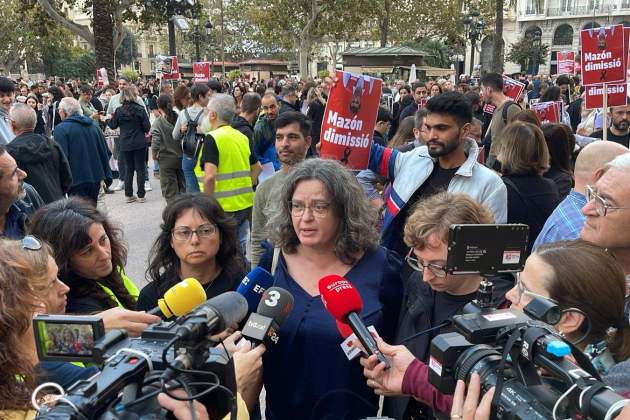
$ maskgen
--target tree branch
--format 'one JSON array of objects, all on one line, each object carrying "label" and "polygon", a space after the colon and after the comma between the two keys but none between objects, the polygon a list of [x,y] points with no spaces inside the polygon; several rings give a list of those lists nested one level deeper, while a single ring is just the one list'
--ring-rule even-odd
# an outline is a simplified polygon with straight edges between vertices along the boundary
[{"label": "tree branch", "polygon": [[46,13],[54,20],[75,34],[86,40],[90,46],[94,47],[94,37],[92,33],[87,26],[77,24],[68,19],[59,12],[51,2],[51,0],[37,0],[39,4]]}]

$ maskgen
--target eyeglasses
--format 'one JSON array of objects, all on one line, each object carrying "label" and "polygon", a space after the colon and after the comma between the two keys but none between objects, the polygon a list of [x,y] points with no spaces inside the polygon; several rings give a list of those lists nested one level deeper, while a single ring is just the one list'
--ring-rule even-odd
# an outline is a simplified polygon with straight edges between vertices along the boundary
[{"label": "eyeglasses", "polygon": [[292,217],[302,217],[306,209],[310,209],[315,217],[322,218],[327,216],[329,212],[330,208],[330,203],[318,201],[313,201],[310,206],[306,206],[305,203],[297,201],[290,201],[289,205]]},{"label": "eyeglasses", "polygon": [[543,295],[535,293],[526,288],[522,281],[520,272],[517,272],[516,275],[517,279],[516,284],[518,295],[518,300],[514,304],[519,304],[521,300],[523,295],[529,296],[533,298],[541,298],[552,302],[558,304],[555,300]]},{"label": "eyeglasses", "polygon": [[199,239],[203,238],[207,238],[213,235],[217,232],[217,226],[213,224],[205,224],[200,226],[195,230],[187,228],[177,228],[172,231],[173,238],[178,241],[187,241],[191,239],[193,234],[196,234]]},{"label": "eyeglasses", "polygon": [[627,209],[629,207],[622,207],[614,206],[610,205],[606,199],[598,195],[596,187],[588,185],[586,187],[586,198],[588,203],[592,200],[595,200],[595,209],[597,213],[601,217],[606,217],[608,210]]},{"label": "eyeglasses", "polygon": [[425,268],[428,268],[435,276],[440,277],[446,277],[447,273],[445,266],[441,266],[437,264],[431,263],[426,264],[421,260],[415,257],[413,253],[413,249],[412,247],[405,258],[406,261],[409,266],[416,271],[423,272]]},{"label": "eyeglasses", "polygon": [[37,251],[41,249],[42,245],[41,241],[34,236],[30,235],[26,235],[21,241],[22,248],[26,250]]}]

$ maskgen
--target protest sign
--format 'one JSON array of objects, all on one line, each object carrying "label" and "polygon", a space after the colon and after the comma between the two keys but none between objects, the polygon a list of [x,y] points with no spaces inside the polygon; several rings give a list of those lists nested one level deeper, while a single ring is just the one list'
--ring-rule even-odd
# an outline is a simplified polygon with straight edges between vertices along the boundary
[{"label": "protest sign", "polygon": [[496,106],[492,104],[488,103],[485,103],[483,108],[483,112],[487,114],[493,114],[496,108]]},{"label": "protest sign", "polygon": [[108,75],[107,72],[106,68],[101,68],[96,70],[96,84],[98,89],[100,89],[104,87],[109,85]]},{"label": "protest sign", "polygon": [[622,25],[612,25],[612,26],[581,30],[582,57],[581,55],[583,85],[592,85],[604,83],[626,82],[626,66],[627,51],[624,50],[624,33]]},{"label": "protest sign", "polygon": [[[591,85],[585,87],[585,101],[584,105],[586,109],[595,109],[604,107],[604,101],[603,96],[604,90],[604,86],[600,84],[601,85]],[[624,80],[624,83],[611,84],[607,84],[608,100],[607,106],[610,107],[626,105],[627,91],[627,85]]]},{"label": "protest sign", "polygon": [[557,123],[561,122],[562,108],[562,101],[549,101],[547,102],[539,102],[531,104],[530,107],[538,118],[541,124],[550,123]]},{"label": "protest sign", "polygon": [[575,70],[575,51],[563,51],[561,52],[557,52],[558,71],[556,72],[559,74],[573,74]]},{"label": "protest sign", "polygon": [[513,101],[518,103],[521,95],[525,88],[525,84],[503,75],[503,92],[507,97]]},{"label": "protest sign", "polygon": [[207,62],[193,62],[193,82],[208,82],[211,75],[210,68],[211,63],[206,61]]},{"label": "protest sign", "polygon": [[382,80],[363,75],[340,71],[336,71],[337,82],[333,86],[325,110],[321,131],[321,146],[320,153],[321,157],[338,160],[349,169],[361,170],[367,168],[375,123],[381,96]]},{"label": "protest sign", "polygon": [[180,75],[177,58],[176,56],[165,56],[157,55],[156,58],[156,76],[166,80],[170,80],[179,79]]}]

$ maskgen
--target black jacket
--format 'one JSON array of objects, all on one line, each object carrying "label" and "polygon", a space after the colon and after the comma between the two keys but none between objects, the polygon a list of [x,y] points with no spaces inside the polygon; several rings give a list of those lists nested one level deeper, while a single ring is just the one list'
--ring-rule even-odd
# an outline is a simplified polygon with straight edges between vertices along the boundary
[{"label": "black jacket", "polygon": [[387,142],[383,135],[379,132],[375,130],[373,132],[373,142],[381,146],[385,147],[387,144]]},{"label": "black jacket", "polygon": [[324,115],[326,105],[317,99],[315,99],[309,104],[309,108],[307,113],[307,117],[312,121],[311,136],[311,144],[310,151],[307,156],[315,155],[313,156],[317,156],[316,147],[320,140],[320,136]]},{"label": "black jacket", "polygon": [[282,99],[281,99],[279,100],[280,104],[279,114],[280,114],[291,111],[298,112],[300,111],[297,101],[295,105],[293,105],[286,101]]},{"label": "black jacket", "polygon": [[16,160],[18,167],[27,173],[25,180],[35,188],[46,204],[63,198],[72,184],[72,175],[68,161],[61,148],[57,143],[41,135],[31,132],[20,134],[7,146],[7,151]]},{"label": "black jacket", "polygon": [[109,122],[109,127],[113,129],[120,128],[120,138],[119,136],[120,151],[126,152],[141,149],[147,147],[145,137],[145,133],[149,133],[151,126],[150,121],[145,108],[137,103],[124,103],[121,107],[117,108]]},{"label": "black jacket", "polygon": [[[440,310],[439,306],[445,307],[444,302],[450,302],[446,312],[442,308],[441,318],[446,319],[462,312],[463,307],[475,297],[459,297],[440,292],[435,292],[422,278],[422,273],[415,272],[404,281],[404,294],[398,324],[395,344],[399,343],[406,338],[417,333],[439,325],[443,321],[434,319],[435,310]],[[428,361],[431,340],[438,334],[453,331],[449,326],[420,336],[403,343],[412,352],[415,357],[424,362]],[[510,274],[488,278],[493,282],[493,304],[498,307],[505,302],[505,293],[514,286],[514,278]],[[410,401],[409,397],[385,398],[384,414],[396,419],[403,419],[405,411]]]},{"label": "black jacket", "polygon": [[254,134],[254,128],[252,124],[240,115],[236,115],[232,121],[231,126],[243,134],[246,135],[250,142],[250,145],[253,144]]},{"label": "black jacket", "polygon": [[43,111],[37,110],[36,113],[37,122],[35,127],[34,129],[34,133],[39,134],[45,135],[46,129],[46,124],[43,118]]}]

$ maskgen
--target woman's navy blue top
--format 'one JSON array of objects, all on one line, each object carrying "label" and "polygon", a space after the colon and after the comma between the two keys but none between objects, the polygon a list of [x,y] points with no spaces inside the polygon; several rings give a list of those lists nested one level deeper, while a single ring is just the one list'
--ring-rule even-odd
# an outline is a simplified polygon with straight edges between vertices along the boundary
[{"label": "woman's navy blue top", "polygon": [[[268,349],[263,357],[264,381],[267,402],[266,415],[267,420],[324,419],[346,420],[363,418],[375,415],[378,409],[378,397],[366,384],[358,358],[349,361],[340,347],[343,339],[337,329],[334,318],[326,311],[319,295],[311,297],[288,273],[285,261],[280,257],[275,276],[275,285],[287,289],[294,297],[294,308],[286,321],[280,328],[278,344]],[[394,253],[380,247],[366,252],[345,276],[360,293],[363,304],[361,316],[366,326],[373,325],[381,336],[387,341],[393,337],[402,297],[402,284],[400,278],[401,259]]]}]

